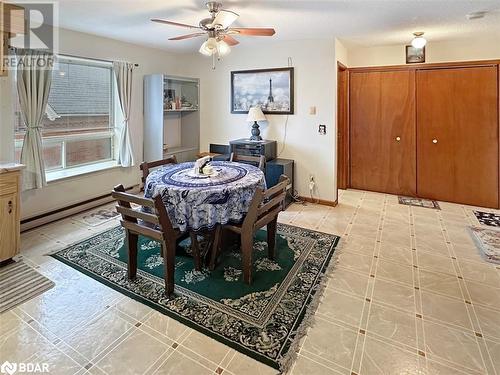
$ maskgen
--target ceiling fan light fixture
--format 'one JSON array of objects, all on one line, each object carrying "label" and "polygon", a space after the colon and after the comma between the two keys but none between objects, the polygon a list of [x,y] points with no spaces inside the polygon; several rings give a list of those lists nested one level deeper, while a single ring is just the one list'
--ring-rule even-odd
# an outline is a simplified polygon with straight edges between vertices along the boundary
[{"label": "ceiling fan light fixture", "polygon": [[416,32],[412,34],[414,35],[414,37],[411,43],[411,45],[415,48],[420,49],[426,46],[427,40],[423,37],[424,33],[425,32]]},{"label": "ceiling fan light fixture", "polygon": [[216,39],[212,37],[211,36],[208,40],[203,43],[199,50],[200,53],[206,56],[211,56],[216,53],[217,53],[218,49],[218,43]]},{"label": "ceiling fan light fixture", "polygon": [[229,44],[222,40],[220,40],[217,44],[217,49],[218,55],[219,57],[223,57],[227,55],[231,52],[231,48],[230,48]]},{"label": "ceiling fan light fixture", "polygon": [[212,54],[211,49],[210,51],[207,47],[207,41],[205,41],[201,46],[199,50],[199,54],[200,53],[206,56],[211,56]]}]

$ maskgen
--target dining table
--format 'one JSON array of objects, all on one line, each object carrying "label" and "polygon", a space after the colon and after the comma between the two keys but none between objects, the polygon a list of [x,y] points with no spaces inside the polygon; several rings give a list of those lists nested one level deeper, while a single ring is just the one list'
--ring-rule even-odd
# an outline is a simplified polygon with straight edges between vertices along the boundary
[{"label": "dining table", "polygon": [[210,231],[221,225],[241,223],[247,213],[256,190],[266,188],[265,176],[261,170],[253,165],[235,162],[217,161],[211,161],[212,173],[208,175],[199,174],[195,172],[193,162],[166,165],[150,172],[146,180],[144,189],[146,198],[150,198],[160,195],[173,226],[183,232],[187,231],[196,233]]}]

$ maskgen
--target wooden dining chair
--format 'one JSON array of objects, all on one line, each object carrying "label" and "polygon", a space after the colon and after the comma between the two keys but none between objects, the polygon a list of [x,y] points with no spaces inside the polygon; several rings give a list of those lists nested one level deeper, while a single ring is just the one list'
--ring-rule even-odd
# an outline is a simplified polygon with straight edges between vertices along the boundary
[{"label": "wooden dining chair", "polygon": [[[241,236],[241,247],[243,274],[243,279],[247,284],[251,284],[252,278],[252,262],[253,242],[254,234],[261,228],[267,225],[267,233],[268,255],[269,259],[275,259],[276,236],[277,222],[279,212],[283,210],[287,186],[290,182],[289,178],[285,175],[281,175],[278,184],[266,190],[261,189],[257,189],[253,197],[249,210],[241,224],[237,225],[227,225],[223,226],[223,230],[229,230]],[[210,264],[210,270],[214,269],[219,250],[215,245],[212,249]]]},{"label": "wooden dining chair", "polygon": [[[121,225],[124,227],[126,234],[126,245],[128,253],[128,275],[129,279],[135,279],[137,272],[138,240],[138,236],[141,235],[155,240],[159,242],[161,246],[161,252],[164,262],[164,269],[165,291],[166,296],[172,295],[174,288],[175,256],[177,244],[189,235],[173,228],[173,227],[161,197],[158,195],[151,199],[140,197],[132,194],[126,193],[123,185],[118,185],[113,189],[112,196],[117,202],[116,211],[122,215]],[[198,246],[192,246],[196,269],[201,271],[201,258]],[[146,207],[150,209],[152,213],[142,211],[142,207]],[[142,206],[138,208],[132,208],[132,203]]]},{"label": "wooden dining chair", "polygon": [[144,162],[140,164],[140,169],[142,172],[142,184],[141,191],[144,191],[144,186],[151,169],[154,168],[165,165],[172,164],[177,164],[177,160],[175,155],[173,155],[165,159],[149,162]]},{"label": "wooden dining chair", "polygon": [[265,156],[261,155],[259,157],[257,156],[240,155],[233,152],[232,152],[230,157],[230,161],[233,162],[237,162],[250,163],[256,165],[261,171],[265,173],[266,165],[266,160]]}]

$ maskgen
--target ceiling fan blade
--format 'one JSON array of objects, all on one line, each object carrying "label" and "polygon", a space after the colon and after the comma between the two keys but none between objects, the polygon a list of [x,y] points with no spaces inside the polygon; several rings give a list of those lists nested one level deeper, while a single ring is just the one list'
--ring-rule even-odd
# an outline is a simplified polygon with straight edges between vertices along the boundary
[{"label": "ceiling fan blade", "polygon": [[272,28],[232,28],[228,31],[233,34],[237,34],[247,36],[272,36],[275,34],[275,30]]},{"label": "ceiling fan blade", "polygon": [[218,26],[221,29],[225,29],[229,27],[239,16],[237,13],[227,10],[220,10],[211,24],[212,27],[215,28]]},{"label": "ceiling fan blade", "polygon": [[197,37],[202,36],[207,34],[204,32],[199,32],[197,33],[189,34],[175,37],[167,39],[173,41],[178,40],[182,40]]},{"label": "ceiling fan blade", "polygon": [[153,22],[170,25],[183,27],[191,29],[198,29],[201,27],[185,24],[171,21],[160,19],[154,18],[150,20]]},{"label": "ceiling fan blade", "polygon": [[229,46],[233,46],[239,44],[239,41],[232,37],[233,36],[228,35],[224,35],[223,39]]}]

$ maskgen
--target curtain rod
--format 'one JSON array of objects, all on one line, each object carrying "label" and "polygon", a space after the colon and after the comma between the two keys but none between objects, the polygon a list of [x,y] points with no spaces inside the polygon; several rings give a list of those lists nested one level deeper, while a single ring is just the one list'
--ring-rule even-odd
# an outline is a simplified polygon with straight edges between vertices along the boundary
[{"label": "curtain rod", "polygon": [[[85,59],[95,61],[107,62],[112,63],[115,61],[104,59],[92,58],[79,56],[75,55],[66,54],[62,53],[61,55],[63,56],[76,58],[81,59]],[[135,67],[139,67],[139,64],[135,63],[134,64]]]},{"label": "curtain rod", "polygon": [[[96,61],[101,62],[105,62],[112,63],[115,61],[105,59],[101,59],[95,58],[85,57],[74,55],[66,54],[62,53],[61,56],[67,56],[65,57],[75,58],[79,59]],[[15,51],[22,50],[22,48],[19,48],[11,46],[10,45],[9,49]],[[139,67],[139,64],[135,63],[134,64],[135,67]]]}]

